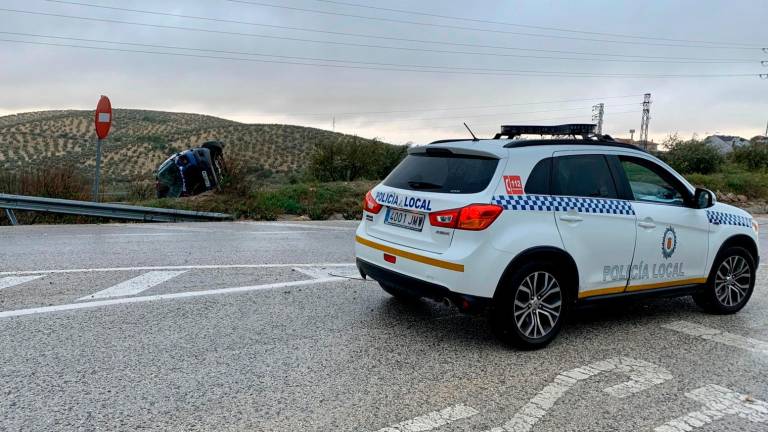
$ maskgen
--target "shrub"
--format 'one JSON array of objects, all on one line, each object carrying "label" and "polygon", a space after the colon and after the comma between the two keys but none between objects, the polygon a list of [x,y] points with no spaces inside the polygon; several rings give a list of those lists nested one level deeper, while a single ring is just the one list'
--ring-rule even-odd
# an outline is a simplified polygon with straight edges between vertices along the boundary
[{"label": "shrub", "polygon": [[663,155],[663,159],[677,171],[684,174],[693,173],[709,174],[718,171],[724,162],[724,158],[715,147],[694,138],[687,141],[682,141],[676,135],[672,135],[663,143],[669,150]]},{"label": "shrub", "polygon": [[0,192],[5,193],[55,198],[82,200],[90,198],[91,190],[91,180],[87,177],[74,170],[62,168],[49,168],[45,169],[30,170],[16,173],[6,172],[0,176]]},{"label": "shrub", "polygon": [[352,181],[362,179],[380,179],[384,177],[402,160],[406,153],[406,147],[386,144],[377,141],[367,142],[355,137],[339,139],[334,141],[324,140],[315,144],[310,160],[308,171],[314,179],[324,182],[341,181]]},{"label": "shrub", "polygon": [[768,199],[768,173],[764,171],[749,171],[740,165],[729,163],[724,166],[720,172],[713,174],[690,174],[685,177],[692,183],[697,186],[724,193],[733,193],[739,195],[744,195],[753,199]]},{"label": "shrub", "polygon": [[735,162],[753,171],[768,169],[768,144],[761,142],[753,142],[747,145],[735,148],[730,157]]}]

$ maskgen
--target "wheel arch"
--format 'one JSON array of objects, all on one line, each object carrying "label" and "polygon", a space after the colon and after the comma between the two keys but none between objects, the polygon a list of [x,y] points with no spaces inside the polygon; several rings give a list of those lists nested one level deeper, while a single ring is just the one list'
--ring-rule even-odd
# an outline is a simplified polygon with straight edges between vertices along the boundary
[{"label": "wheel arch", "polygon": [[551,262],[561,265],[566,277],[566,288],[571,302],[575,302],[578,297],[579,277],[578,268],[574,260],[570,254],[562,249],[552,246],[537,246],[525,250],[516,255],[507,266],[502,274],[494,294],[494,298],[503,290],[502,283],[509,278],[517,268],[528,262],[535,260],[539,260]]},{"label": "wheel arch", "polygon": [[753,238],[745,234],[736,234],[726,239],[720,246],[712,261],[709,274],[711,273],[714,266],[724,250],[731,247],[740,247],[748,251],[752,257],[755,267],[759,264],[759,255],[757,244]]}]

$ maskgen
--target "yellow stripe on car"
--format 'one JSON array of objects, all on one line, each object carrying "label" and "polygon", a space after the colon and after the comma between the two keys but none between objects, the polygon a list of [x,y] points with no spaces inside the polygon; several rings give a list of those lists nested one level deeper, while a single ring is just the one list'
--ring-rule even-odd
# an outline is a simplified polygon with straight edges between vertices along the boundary
[{"label": "yellow stripe on car", "polygon": [[363,245],[392,255],[440,268],[460,272],[464,272],[464,265],[454,263],[442,260],[432,258],[417,254],[380,244],[358,236],[356,236],[356,241]]},{"label": "yellow stripe on car", "polygon": [[625,288],[625,286],[613,287],[584,292],[580,292],[578,296],[580,299],[590,297],[627,292],[633,292],[680,286],[706,283],[707,279],[705,278],[694,278],[690,279],[678,280],[639,285],[629,286]]}]

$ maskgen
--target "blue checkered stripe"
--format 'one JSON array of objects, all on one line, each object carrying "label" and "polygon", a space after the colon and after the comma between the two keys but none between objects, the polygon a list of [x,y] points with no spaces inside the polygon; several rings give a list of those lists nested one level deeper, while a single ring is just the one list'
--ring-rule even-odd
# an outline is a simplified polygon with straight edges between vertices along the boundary
[{"label": "blue checkered stripe", "polygon": [[500,205],[506,210],[521,211],[566,211],[574,209],[579,212],[584,213],[629,215],[634,215],[635,212],[630,202],[622,200],[612,199],[593,198],[558,196],[539,195],[498,195],[492,197],[492,203]]},{"label": "blue checkered stripe", "polygon": [[706,211],[709,223],[717,225],[731,225],[747,227],[751,227],[752,218],[747,217],[723,212],[708,210]]}]

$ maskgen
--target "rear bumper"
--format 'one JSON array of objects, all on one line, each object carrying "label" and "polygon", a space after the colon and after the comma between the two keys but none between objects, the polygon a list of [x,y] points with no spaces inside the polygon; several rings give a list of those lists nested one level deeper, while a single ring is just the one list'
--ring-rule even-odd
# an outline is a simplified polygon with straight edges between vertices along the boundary
[{"label": "rear bumper", "polygon": [[384,268],[361,259],[357,257],[356,264],[358,269],[363,277],[368,277],[381,283],[395,286],[418,296],[438,301],[448,300],[464,312],[475,312],[483,309],[489,304],[491,299],[453,292],[446,287],[399,273],[389,269]]}]

